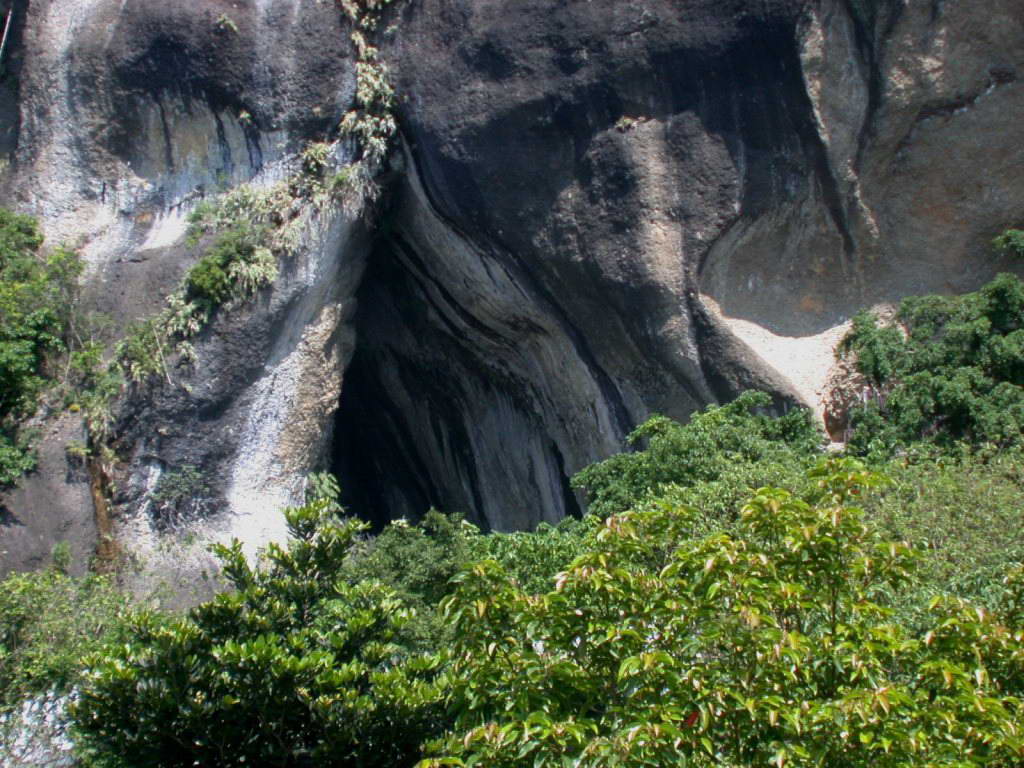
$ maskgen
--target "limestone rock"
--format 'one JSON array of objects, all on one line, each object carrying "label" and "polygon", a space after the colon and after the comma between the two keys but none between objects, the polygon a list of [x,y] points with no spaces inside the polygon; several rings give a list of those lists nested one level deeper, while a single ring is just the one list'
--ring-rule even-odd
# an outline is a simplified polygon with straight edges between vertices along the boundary
[{"label": "limestone rock", "polygon": [[[280,534],[276,508],[302,497],[302,475],[318,466],[340,471],[355,510],[378,522],[438,505],[493,529],[523,528],[581,510],[567,478],[584,466],[621,448],[624,435],[654,411],[678,418],[751,387],[770,390],[779,409],[802,403],[817,409],[841,326],[855,311],[926,291],[965,291],[1016,265],[990,252],[992,237],[1024,216],[1024,85],[1024,0],[959,3],[892,0],[644,0],[398,0],[375,36],[396,88],[401,135],[377,205],[364,213],[328,210],[304,230],[302,247],[277,284],[244,308],[222,313],[200,340],[196,367],[130,392],[119,414],[115,443],[124,460],[117,497],[123,537],[153,552],[164,535],[149,500],[162,473],[202,467],[209,495],[202,536],[240,534],[254,546]],[[149,0],[35,0],[19,12],[0,100],[19,115],[0,114],[3,201],[40,218],[51,239],[78,246],[89,260],[89,305],[113,316],[116,326],[155,310],[198,255],[183,244],[184,217],[198,200],[242,183],[270,184],[288,171],[305,142],[325,138],[352,103],[355,80],[348,25],[335,3],[310,0],[166,3]],[[18,515],[32,512],[37,475],[24,484]],[[54,514],[82,517],[70,502]]]}]

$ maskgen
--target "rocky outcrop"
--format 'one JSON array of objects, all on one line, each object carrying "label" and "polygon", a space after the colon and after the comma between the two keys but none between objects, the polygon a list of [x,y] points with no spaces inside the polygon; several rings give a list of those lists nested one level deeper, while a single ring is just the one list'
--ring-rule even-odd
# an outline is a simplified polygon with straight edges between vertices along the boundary
[{"label": "rocky outcrop", "polygon": [[[326,136],[352,100],[354,74],[347,29],[338,10],[327,4],[278,1],[234,6],[213,0],[166,7],[150,2],[35,1],[15,6],[21,27],[11,58],[20,101],[18,141],[5,177],[6,203],[42,218],[50,241],[75,245],[89,263],[84,304],[107,318],[112,342],[130,321],[156,313],[199,253],[183,244],[187,214],[195,205],[243,182],[266,187],[293,173],[306,142]],[[114,484],[119,531],[127,553],[146,566],[168,573],[187,560],[197,572],[207,565],[202,538],[238,535],[254,546],[284,535],[279,509],[301,493],[304,473],[322,456],[353,341],[346,320],[365,259],[365,224],[358,211],[338,209],[310,219],[293,260],[282,265],[275,289],[240,310],[221,313],[197,341],[198,363],[171,369],[167,380],[127,388],[115,427],[114,446],[122,462]],[[197,491],[208,520],[187,520],[204,531],[192,553],[168,545],[166,533],[186,521],[161,519],[148,499],[162,476],[199,468]],[[7,499],[11,516],[52,528],[83,517],[78,498],[51,497],[19,506],[21,491]],[[22,567],[47,558],[53,540],[27,551],[7,551],[0,568]],[[25,481],[26,490],[45,480],[41,472]],[[92,523],[87,517],[76,528],[83,537]]]},{"label": "rocky outcrop", "polygon": [[[340,471],[353,507],[375,521],[420,514],[428,504],[461,511],[486,528],[522,528],[581,510],[567,477],[618,448],[629,429],[655,410],[678,418],[751,387],[770,390],[780,409],[801,402],[816,407],[842,325],[856,310],[924,291],[966,291],[1012,265],[991,254],[987,243],[1024,211],[1021,128],[1024,0],[979,4],[882,0],[646,0],[400,0],[376,35],[400,99],[396,108],[402,135],[378,205],[364,216],[341,208],[314,217],[280,281],[245,308],[223,313],[198,343],[199,363],[128,395],[114,442],[124,461],[117,498],[125,537],[160,542],[150,497],[162,473],[202,467],[211,535],[238,532],[255,544],[277,535],[275,508],[300,496],[302,474],[319,465]],[[197,256],[182,244],[184,215],[202,197],[249,180],[267,185],[288,172],[304,142],[328,135],[353,99],[354,73],[346,23],[334,3],[307,0],[199,1],[170,7],[150,0],[31,0],[23,12],[3,93],[20,105],[16,128],[0,123],[0,148],[13,147],[4,180],[6,202],[42,217],[51,237],[78,245],[90,263],[90,302],[122,322],[152,310]]]}]

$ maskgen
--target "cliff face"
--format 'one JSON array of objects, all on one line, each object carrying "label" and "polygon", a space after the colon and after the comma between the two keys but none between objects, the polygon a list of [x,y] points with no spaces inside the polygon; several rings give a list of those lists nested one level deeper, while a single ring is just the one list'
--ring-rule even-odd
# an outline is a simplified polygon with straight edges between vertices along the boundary
[{"label": "cliff face", "polygon": [[[374,206],[325,210],[310,217],[297,252],[273,287],[245,307],[222,313],[199,340],[196,366],[128,393],[114,432],[123,462],[118,490],[122,538],[137,548],[161,540],[148,496],[164,473],[199,466],[206,477],[205,525],[258,543],[278,534],[276,508],[300,495],[302,474],[317,465],[341,472],[353,506],[372,519],[418,514],[430,503],[498,529],[524,527],[579,511],[567,477],[619,448],[624,434],[653,410],[679,417],[751,386],[770,390],[781,405],[802,402],[817,408],[832,343],[853,311],[919,292],[968,290],[1008,266],[989,253],[988,242],[1024,210],[1023,166],[1024,0],[980,4],[883,0],[646,0],[400,0],[375,36],[396,87],[401,138]],[[18,118],[4,117],[5,202],[41,218],[51,239],[79,245],[90,264],[88,300],[121,323],[153,311],[197,256],[183,244],[184,216],[200,199],[243,182],[269,184],[287,174],[305,142],[326,137],[353,100],[355,73],[347,23],[333,2],[307,0],[198,1],[170,8],[149,0],[33,0],[14,4],[17,22],[2,97],[18,105]],[[82,515],[73,475],[51,516],[43,512],[55,495],[32,478],[6,505],[15,520],[0,536],[49,545],[44,521]]]}]

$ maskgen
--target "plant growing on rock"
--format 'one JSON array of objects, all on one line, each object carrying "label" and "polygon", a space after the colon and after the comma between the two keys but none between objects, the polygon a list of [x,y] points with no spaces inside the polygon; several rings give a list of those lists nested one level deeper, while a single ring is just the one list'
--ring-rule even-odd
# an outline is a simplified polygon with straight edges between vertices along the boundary
[{"label": "plant growing on rock", "polygon": [[46,254],[42,249],[43,238],[34,219],[0,209],[0,486],[12,484],[24,473],[36,466],[29,436],[20,423],[36,411],[42,394],[55,380],[53,360],[68,350],[71,319],[82,263],[75,253],[60,247]]},{"label": "plant growing on rock", "polygon": [[149,496],[152,507],[152,513],[160,527],[173,528],[184,522],[202,515],[209,503],[210,490],[204,474],[193,465],[186,465],[163,472]]},{"label": "plant growing on rock", "polygon": [[1024,257],[1024,230],[1010,228],[994,239],[993,246],[998,253],[1005,255],[1020,257]]},{"label": "plant growing on rock", "polygon": [[74,578],[55,565],[38,573],[12,574],[0,583],[0,714],[18,706],[26,697],[51,692],[63,695],[81,679],[83,658],[97,651],[107,643],[121,638],[125,627],[125,599],[107,577],[96,575]]},{"label": "plant growing on rock", "polygon": [[270,250],[261,243],[257,233],[250,224],[244,222],[219,234],[210,249],[189,271],[185,279],[185,298],[198,302],[207,314],[222,305],[251,296],[261,287],[273,282],[277,275],[277,261]]},{"label": "plant growing on rock", "polygon": [[[342,138],[355,141],[358,160],[342,168],[335,167],[336,143],[312,142],[300,154],[298,170],[287,179],[268,187],[245,183],[211,201],[198,205],[189,217],[188,243],[195,248],[209,235],[216,239],[186,276],[180,289],[168,298],[168,309],[135,327],[115,352],[116,367],[137,384],[158,373],[170,380],[167,357],[172,350],[188,361],[195,355],[190,340],[204,327],[216,309],[243,301],[277,279],[279,260],[295,253],[304,224],[331,203],[363,204],[374,199],[378,191],[374,180],[397,129],[393,111],[395,99],[386,68],[368,37],[376,30],[383,10],[392,0],[339,0],[339,5],[352,24],[351,38],[357,54],[355,108],[346,114],[338,127]],[[223,15],[215,22],[222,31],[238,32],[234,21]],[[251,123],[252,116],[245,110],[238,116],[241,122]],[[155,327],[164,331],[159,340],[150,338]]]},{"label": "plant growing on rock", "polygon": [[215,26],[219,31],[236,35],[240,32],[237,25],[231,17],[226,14],[221,14],[215,22]]},{"label": "plant growing on rock", "polygon": [[378,191],[373,179],[397,132],[397,124],[394,116],[395,96],[386,64],[382,61],[378,50],[370,41],[370,37],[377,29],[385,9],[393,0],[339,0],[339,4],[352,24],[351,40],[356,51],[356,75],[355,108],[346,113],[339,126],[342,137],[354,140],[360,156],[351,168],[348,181],[359,196],[367,200],[373,199]]},{"label": "plant growing on rock", "polygon": [[874,400],[852,414],[853,435],[849,444],[855,450],[888,452],[921,440],[948,448],[957,441],[1006,447],[1024,443],[1024,283],[1012,275],[1003,273],[977,292],[957,297],[927,296],[904,299],[896,316],[896,325],[883,326],[870,314],[857,315],[851,331],[838,348],[839,355],[854,355],[858,370],[875,386]]},{"label": "plant growing on rock", "polygon": [[115,346],[114,365],[132,382],[141,383],[156,375],[170,380],[169,362],[174,354],[187,362],[195,357],[191,341],[221,308],[230,309],[246,301],[278,278],[280,261],[295,255],[305,225],[339,195],[329,178],[336,171],[336,144],[312,143],[298,157],[298,169],[286,179],[269,186],[243,184],[214,199],[200,203],[189,216],[186,245],[203,250],[200,258],[187,272],[179,288],[169,296],[164,311],[133,324],[124,338]]}]

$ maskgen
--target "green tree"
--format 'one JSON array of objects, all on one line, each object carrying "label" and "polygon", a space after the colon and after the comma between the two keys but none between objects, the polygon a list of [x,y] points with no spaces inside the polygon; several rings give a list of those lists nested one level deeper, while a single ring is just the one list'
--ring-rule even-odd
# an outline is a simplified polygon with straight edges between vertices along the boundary
[{"label": "green tree", "polygon": [[[684,426],[663,416],[652,417],[628,436],[627,442],[642,449],[619,454],[584,469],[572,479],[573,487],[586,491],[590,512],[602,517],[625,511],[649,494],[659,495],[671,486],[685,488],[727,481],[719,488],[722,513],[726,513],[747,489],[779,481],[793,467],[799,467],[819,451],[823,438],[808,409],[793,409],[781,417],[768,415],[772,399],[765,393],[748,391],[726,405],[695,413]],[[756,467],[757,471],[743,478],[744,484],[737,482],[736,470]]]},{"label": "green tree", "polygon": [[566,569],[576,557],[584,552],[586,537],[600,522],[593,515],[581,520],[568,517],[555,526],[543,522],[532,532],[493,533],[480,537],[475,559],[492,559],[499,563],[517,586],[527,593],[544,593],[550,590],[558,573]]},{"label": "green tree", "polygon": [[893,460],[880,469],[890,480],[879,492],[871,494],[864,502],[867,518],[889,537],[909,542],[925,555],[915,570],[915,585],[900,596],[899,621],[917,627],[930,620],[927,605],[933,597],[945,593],[967,599],[989,609],[994,609],[1002,592],[1001,578],[1014,564],[1024,563],[1024,460],[1019,451],[998,450],[990,452],[977,451],[916,462]]},{"label": "green tree", "polygon": [[889,454],[923,440],[946,450],[960,440],[976,445],[988,443],[1002,448],[1021,444],[1024,439],[1024,284],[1014,275],[1002,274],[977,292],[957,297],[925,296],[903,300],[894,325],[882,325],[869,312],[858,315],[838,350],[840,355],[854,354],[857,367],[875,390],[873,401],[852,414],[853,435],[849,444],[855,452]]},{"label": "green tree", "polygon": [[956,765],[1019,766],[1024,747],[1020,730],[1024,654],[1020,576],[1013,577],[1005,610],[991,614],[955,600],[936,602],[934,627],[917,638],[889,620],[891,597],[907,579],[916,559],[907,545],[885,540],[866,520],[856,501],[878,478],[848,461],[824,463],[813,472],[818,497],[810,504],[778,489],[762,488],[750,500],[734,533],[694,537],[695,510],[668,503],[611,516],[589,541],[591,549],[559,577],[556,589],[542,596],[522,592],[495,561],[483,561],[465,572],[446,609],[456,628],[450,701],[458,725],[421,768],[450,765],[523,766],[867,766]]},{"label": "green tree", "polygon": [[1011,228],[1006,230],[1000,235],[994,239],[993,246],[998,253],[1005,255],[1010,255],[1020,257],[1024,256],[1024,230]]},{"label": "green tree", "polygon": [[439,601],[451,592],[450,580],[466,563],[478,559],[481,539],[478,529],[462,520],[459,515],[445,515],[431,509],[416,525],[400,520],[392,522],[375,537],[361,541],[353,548],[342,569],[343,576],[350,582],[373,581],[384,584],[398,595],[414,614],[406,625],[408,641],[417,648],[434,650],[442,646],[450,634],[451,629],[436,610]]},{"label": "green tree", "polygon": [[193,609],[187,617],[167,622],[141,614],[134,624],[132,640],[95,659],[73,711],[86,753],[96,764],[128,766],[222,766],[243,764],[273,766],[394,766],[415,762],[421,742],[441,726],[435,659],[410,653],[403,644],[403,627],[411,613],[393,590],[374,582],[351,583],[341,577],[341,568],[365,525],[337,519],[327,498],[285,512],[292,539],[286,548],[271,544],[260,568],[249,564],[238,543],[216,549],[233,590]]}]

